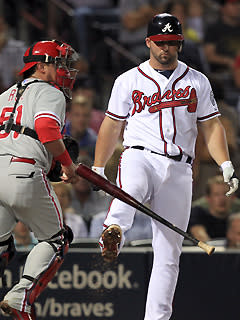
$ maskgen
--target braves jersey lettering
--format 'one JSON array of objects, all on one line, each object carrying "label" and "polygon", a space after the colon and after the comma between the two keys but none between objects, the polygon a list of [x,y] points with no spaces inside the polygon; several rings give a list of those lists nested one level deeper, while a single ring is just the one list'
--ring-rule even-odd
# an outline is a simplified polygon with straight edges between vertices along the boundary
[{"label": "braves jersey lettering", "polygon": [[[132,98],[134,105],[133,111],[132,112],[132,116],[137,112],[144,110],[146,105],[151,108],[147,109],[151,113],[157,112],[163,108],[178,107],[188,105],[188,112],[196,112],[197,101],[196,90],[193,88],[191,89],[190,96],[189,93],[190,86],[188,86],[184,89],[180,88],[177,90],[168,90],[164,93],[162,98],[160,92],[156,92],[151,96],[147,97],[144,93],[137,90],[134,90],[132,94]],[[189,96],[189,100],[188,99],[174,100],[174,98],[180,99],[181,98],[186,98]],[[172,99],[173,101],[170,102],[161,100],[166,99],[168,100]]]}]

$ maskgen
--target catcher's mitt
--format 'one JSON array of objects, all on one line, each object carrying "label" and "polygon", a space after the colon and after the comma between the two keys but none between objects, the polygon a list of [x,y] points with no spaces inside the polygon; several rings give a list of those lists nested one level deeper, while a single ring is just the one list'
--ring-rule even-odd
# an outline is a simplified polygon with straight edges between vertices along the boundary
[{"label": "catcher's mitt", "polygon": [[[68,152],[73,162],[76,163],[78,158],[79,152],[79,148],[78,143],[75,139],[70,136],[64,135],[63,137],[63,141]],[[62,169],[61,168],[61,163],[58,161],[53,160],[53,164],[52,167],[47,175],[51,182],[59,182],[61,181],[61,177],[60,179]]]}]

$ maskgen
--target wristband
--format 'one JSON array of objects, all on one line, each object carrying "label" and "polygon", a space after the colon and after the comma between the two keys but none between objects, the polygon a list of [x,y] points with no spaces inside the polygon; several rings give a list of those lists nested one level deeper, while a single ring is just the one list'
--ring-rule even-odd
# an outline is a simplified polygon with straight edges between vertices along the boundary
[{"label": "wristband", "polygon": [[224,162],[220,165],[220,166],[222,170],[223,170],[228,167],[233,167],[232,162],[230,161],[226,161]]},{"label": "wristband", "polygon": [[56,157],[53,158],[58,161],[62,164],[62,165],[67,167],[71,165],[72,163],[72,159],[71,159],[69,154],[67,150],[65,148],[65,151],[61,154]]},{"label": "wristband", "polygon": [[102,167],[98,167],[92,166],[92,170],[99,174],[99,175],[104,176],[104,169],[106,168]]}]

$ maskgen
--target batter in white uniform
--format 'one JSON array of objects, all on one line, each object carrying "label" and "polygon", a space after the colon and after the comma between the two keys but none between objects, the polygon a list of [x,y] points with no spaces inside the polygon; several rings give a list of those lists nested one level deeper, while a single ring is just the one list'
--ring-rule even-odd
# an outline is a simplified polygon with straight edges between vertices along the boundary
[{"label": "batter in white uniform", "polygon": [[1,309],[15,319],[25,319],[34,320],[35,316],[32,307],[35,300],[44,289],[61,265],[71,240],[71,232],[64,226],[60,204],[47,177],[53,158],[60,161],[62,165],[62,170],[65,175],[63,179],[67,182],[75,182],[77,177],[75,172],[76,168],[69,155],[62,140],[61,131],[64,125],[66,103],[64,94],[69,96],[75,78],[76,70],[70,72],[68,65],[77,55],[71,46],[58,41],[41,41],[28,48],[24,56],[25,65],[21,73],[25,80],[13,86],[0,95],[0,233],[0,275],[4,277],[4,270],[14,254],[14,247],[12,233],[17,220],[22,220],[34,233],[39,242],[28,255],[22,277],[19,283],[8,292],[0,304]]},{"label": "batter in white uniform", "polygon": [[[183,38],[181,26],[176,17],[168,14],[159,14],[153,18],[149,24],[146,44],[150,51],[150,60],[143,63],[119,76],[114,83],[106,115],[101,127],[96,145],[95,160],[93,169],[100,174],[104,174],[104,166],[112,153],[122,128],[125,122],[124,141],[125,150],[120,158],[117,183],[120,187],[142,203],[149,201],[152,210],[181,229],[186,230],[190,213],[192,191],[192,162],[194,158],[195,143],[197,136],[197,122],[200,123],[210,154],[223,171],[224,178],[230,187],[228,195],[232,194],[238,187],[238,180],[235,176],[233,167],[230,161],[224,130],[218,118],[219,112],[208,80],[205,75],[189,67],[178,60],[178,53],[181,49]],[[179,267],[179,259],[183,238],[177,233],[156,221],[152,219],[154,261],[148,291],[146,307],[145,320],[169,320],[172,310],[172,302],[177,280]],[[115,259],[124,241],[124,232],[131,228],[134,219],[135,209],[115,198],[104,222],[105,229],[100,240],[103,258],[108,261]]]}]

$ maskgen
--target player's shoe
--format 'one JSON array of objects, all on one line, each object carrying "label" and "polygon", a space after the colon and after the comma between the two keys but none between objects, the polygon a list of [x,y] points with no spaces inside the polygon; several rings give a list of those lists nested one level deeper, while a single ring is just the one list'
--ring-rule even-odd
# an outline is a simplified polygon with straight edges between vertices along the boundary
[{"label": "player's shoe", "polygon": [[122,238],[122,231],[120,227],[120,226],[113,224],[106,228],[102,233],[101,238],[99,242],[100,246],[101,246],[102,254],[103,259],[107,262],[111,262],[115,260],[117,257],[119,252],[119,248]]},{"label": "player's shoe", "polygon": [[12,319],[19,320],[36,320],[35,310],[33,306],[32,309],[31,314],[17,310],[9,306],[9,305],[7,301],[1,301],[0,303],[0,307],[4,313],[12,317]]}]

